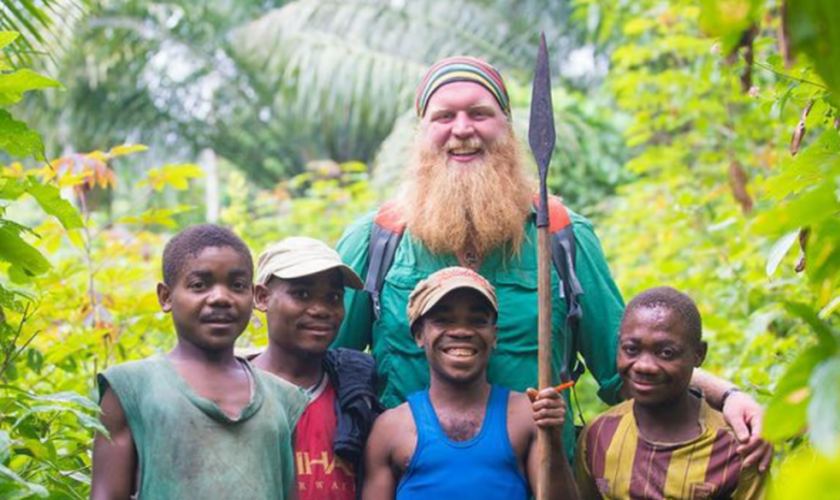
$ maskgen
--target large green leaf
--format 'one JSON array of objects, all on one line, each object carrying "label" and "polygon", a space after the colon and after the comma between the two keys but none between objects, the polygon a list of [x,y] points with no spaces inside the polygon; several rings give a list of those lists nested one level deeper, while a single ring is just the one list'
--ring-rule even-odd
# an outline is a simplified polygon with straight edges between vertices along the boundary
[{"label": "large green leaf", "polygon": [[89,399],[73,391],[66,391],[58,393],[43,395],[29,395],[28,397],[33,400],[57,403],[73,403],[91,411],[99,412],[100,409],[98,405]]},{"label": "large green leaf", "polygon": [[12,428],[16,428],[28,419],[34,415],[45,414],[72,414],[84,428],[96,431],[107,435],[108,431],[98,419],[81,410],[74,407],[58,404],[40,405],[27,408],[17,419]]},{"label": "large green leaf", "polygon": [[814,369],[832,354],[819,346],[813,346],[802,353],[794,360],[779,380],[774,395],[767,408],[765,415],[763,429],[763,437],[772,442],[778,443],[800,434],[807,426],[808,420],[807,415],[808,407],[812,394],[809,384]]},{"label": "large green leaf", "polygon": [[26,190],[39,204],[45,212],[57,218],[64,228],[68,230],[79,229],[84,226],[81,216],[76,208],[68,201],[62,197],[59,188],[51,184],[42,183],[29,176]]},{"label": "large green leaf", "polygon": [[837,289],[840,278],[840,223],[836,219],[828,219],[823,223],[811,227],[806,254],[806,272],[820,304],[824,305],[831,299]]},{"label": "large green leaf", "polygon": [[796,229],[822,223],[827,220],[834,218],[840,207],[835,187],[828,183],[823,182],[782,203],[777,204],[771,209],[764,212],[757,217],[754,228],[758,231],[765,234],[780,234]]},{"label": "large green leaf", "polygon": [[32,176],[22,179],[11,177],[0,177],[0,199],[15,200],[25,193],[27,193],[34,198],[46,213],[57,218],[64,228],[68,230],[83,228],[83,222],[78,210],[68,201],[61,197],[60,189],[55,185],[41,182]]},{"label": "large green leaf", "polygon": [[752,26],[758,19],[763,0],[701,0],[700,28],[710,36],[720,37],[725,53],[731,52],[738,44],[744,32]]},{"label": "large green leaf", "polygon": [[840,136],[835,129],[828,128],[822,132],[816,140],[794,157],[786,160],[782,163],[782,171],[767,181],[765,187],[770,198],[774,201],[780,202],[790,195],[797,194],[811,188],[840,173]]},{"label": "large green leaf", "polygon": [[810,382],[810,386],[813,392],[808,409],[808,418],[811,440],[817,449],[830,456],[834,456],[838,450],[838,444],[840,444],[840,357],[835,357],[827,362],[822,364],[815,369]]},{"label": "large green leaf", "polygon": [[0,109],[0,149],[16,157],[25,157],[32,156],[39,160],[44,158],[43,151],[44,147],[39,134],[29,128],[22,122],[16,121],[8,111]]},{"label": "large green leaf", "polygon": [[794,499],[811,500],[837,500],[840,489],[840,456],[834,457],[829,457],[814,453],[811,449],[805,448],[793,453],[781,466],[778,474],[774,479],[769,498],[773,500],[790,500]]},{"label": "large green leaf", "polygon": [[19,178],[0,174],[0,199],[5,200],[16,200],[26,192],[25,181]]},{"label": "large green leaf", "polygon": [[766,273],[768,277],[772,277],[783,259],[793,245],[797,238],[799,231],[791,231],[776,241],[770,251],[765,268]]},{"label": "large green leaf", "polygon": [[826,321],[821,320],[813,309],[806,305],[801,303],[787,301],[783,303],[788,311],[806,322],[813,330],[820,342],[820,347],[830,354],[837,350],[837,338],[835,333]]},{"label": "large green leaf", "polygon": [[61,87],[58,82],[28,69],[22,69],[12,73],[4,74],[0,74],[0,106],[8,106],[16,103],[20,101],[25,93],[32,90],[41,90],[49,88]]},{"label": "large green leaf", "polygon": [[46,258],[36,249],[20,237],[20,230],[8,224],[8,222],[0,220],[0,242],[0,260],[8,262],[12,265],[10,272],[10,277],[15,278],[20,278],[24,276],[33,277],[44,273],[51,267]]},{"label": "large green leaf", "polygon": [[795,0],[786,2],[786,25],[790,40],[791,48],[796,52],[807,54],[813,63],[816,70],[831,90],[831,98],[836,105],[840,105],[840,58],[837,53],[837,49],[840,45],[840,11],[835,0]]}]

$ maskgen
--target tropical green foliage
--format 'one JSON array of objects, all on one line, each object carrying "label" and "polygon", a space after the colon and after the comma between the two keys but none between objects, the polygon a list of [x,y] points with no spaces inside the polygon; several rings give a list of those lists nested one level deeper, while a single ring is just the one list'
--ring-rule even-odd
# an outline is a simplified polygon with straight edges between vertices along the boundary
[{"label": "tropical green foliage", "polygon": [[[91,436],[97,428],[94,375],[109,365],[169,349],[174,341],[169,318],[161,314],[154,291],[164,241],[179,227],[205,219],[200,206],[214,181],[222,187],[220,221],[242,235],[255,252],[284,236],[303,233],[334,243],[347,224],[389,194],[399,176],[417,124],[411,109],[414,87],[422,69],[439,57],[464,52],[491,59],[507,75],[516,127],[524,138],[537,30],[545,29],[551,42],[558,143],[550,176],[552,188],[574,208],[593,215],[618,283],[627,298],[651,285],[668,284],[689,292],[699,302],[711,351],[705,367],[736,382],[767,405],[764,435],[777,444],[775,498],[834,498],[836,490],[840,435],[840,286],[840,136],[838,132],[840,13],[831,0],[635,0],[575,0],[571,2],[491,0],[409,2],[328,0],[208,2],[125,0],[91,2],[66,49],[52,53],[59,83],[22,66],[54,25],[21,8],[30,5],[45,13],[74,3],[4,0],[2,14],[24,30],[28,45],[9,32],[0,32],[0,46],[8,46],[0,64],[0,384],[0,498],[85,498],[89,487]],[[609,68],[609,73],[568,74],[568,54],[582,45],[595,50],[595,66]],[[203,148],[219,155],[218,172],[192,163]],[[241,345],[263,345],[265,328],[258,322],[247,330]],[[587,385],[578,390],[586,413],[598,410]]]},{"label": "tropical green foliage", "polygon": [[[609,28],[617,32],[600,37],[613,43],[610,83],[618,106],[634,117],[624,136],[635,152],[626,167],[638,175],[638,179],[620,188],[602,234],[615,273],[627,296],[653,285],[669,284],[685,290],[698,299],[712,351],[706,366],[748,388],[769,404],[764,435],[798,458],[781,464],[782,476],[806,475],[795,481],[800,490],[785,485],[776,491],[777,498],[828,498],[833,495],[827,472],[834,458],[817,458],[799,438],[807,428],[818,457],[836,457],[840,438],[838,386],[840,382],[837,320],[840,232],[837,224],[840,145],[833,99],[838,93],[832,62],[840,59],[835,43],[838,17],[825,1],[791,2],[785,5],[756,1],[660,2],[638,1],[610,13]],[[580,6],[585,9],[600,3],[583,1]]]},{"label": "tropical green foliage", "polygon": [[[491,59],[505,72],[519,97],[516,115],[526,120],[528,85],[538,28],[548,32],[556,58],[555,74],[559,77],[567,56],[578,45],[581,31],[568,22],[569,2],[478,0],[461,1],[454,9],[450,1],[396,2],[380,0],[327,0],[212,2],[199,5],[188,1],[111,0],[99,2],[79,28],[66,55],[58,66],[58,76],[68,88],[63,94],[49,94],[27,108],[30,121],[46,133],[47,149],[63,155],[66,145],[85,152],[106,143],[140,142],[150,145],[152,159],[189,161],[201,150],[212,149],[224,162],[245,173],[248,180],[266,188],[303,171],[311,161],[361,161],[376,173],[378,186],[391,185],[404,167],[404,155],[393,154],[408,147],[415,124],[410,118],[414,92],[422,71],[439,57],[466,52]],[[578,207],[603,198],[621,177],[622,143],[599,106],[583,101],[579,92],[564,92],[557,161],[572,165],[562,193]],[[563,80],[581,88],[588,82],[570,77]],[[583,184],[584,178],[598,179],[597,184]],[[59,120],[61,127],[49,126]]]},{"label": "tropical green foliage", "polygon": [[41,56],[52,55],[53,51],[61,48],[65,34],[84,13],[89,0],[0,0],[0,30],[8,33],[15,32],[18,42],[7,50],[7,61],[17,66],[30,65]]},{"label": "tropical green foliage", "polygon": [[[32,318],[39,313],[38,296],[19,287],[50,272],[50,263],[30,241],[39,234],[30,227],[9,217],[10,204],[27,194],[66,231],[79,229],[84,225],[76,209],[60,196],[58,186],[27,175],[14,175],[16,170],[4,168],[0,180],[0,276],[11,280],[0,279],[0,403],[0,494],[5,499],[28,498],[32,496],[60,498],[80,498],[89,479],[85,471],[89,463],[90,429],[102,428],[93,414],[97,409],[96,404],[75,392],[61,389],[39,394],[23,383],[25,372],[43,365],[43,356],[30,346],[41,331],[31,329]],[[3,134],[0,149],[10,155],[20,157],[43,157],[43,148],[39,135],[14,118],[6,108],[18,103],[26,92],[57,86],[56,82],[26,69],[12,71],[8,58],[1,57],[0,64],[0,130]],[[0,50],[16,39],[17,33],[0,30]]]}]

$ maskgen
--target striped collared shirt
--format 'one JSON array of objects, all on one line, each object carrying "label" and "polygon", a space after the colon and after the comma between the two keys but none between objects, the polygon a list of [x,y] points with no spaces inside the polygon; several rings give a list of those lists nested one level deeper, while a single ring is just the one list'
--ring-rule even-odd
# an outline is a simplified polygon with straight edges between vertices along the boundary
[{"label": "striped collared shirt", "polygon": [[585,428],[579,439],[576,466],[577,480],[584,498],[625,499],[688,499],[731,498],[735,500],[763,498],[763,477],[758,475],[754,467],[741,470],[741,457],[736,452],[737,440],[720,413],[710,408],[705,401],[701,401],[699,420],[702,431],[698,437],[682,443],[660,443],[650,442],[640,435],[633,411],[633,400],[622,403],[602,414]]}]

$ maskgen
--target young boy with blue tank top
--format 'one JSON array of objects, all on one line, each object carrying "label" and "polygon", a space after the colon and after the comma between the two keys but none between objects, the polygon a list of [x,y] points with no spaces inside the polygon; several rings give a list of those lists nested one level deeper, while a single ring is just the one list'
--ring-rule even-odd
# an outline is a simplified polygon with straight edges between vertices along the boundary
[{"label": "young boy with blue tank top", "polygon": [[538,465],[536,438],[538,428],[552,428],[550,490],[552,499],[578,499],[577,489],[563,450],[561,430],[565,420],[564,401],[552,387],[527,395],[489,384],[486,377],[489,358],[495,346],[498,305],[494,288],[487,280],[468,268],[454,267],[440,270],[419,283],[410,295],[408,306],[409,323],[417,345],[424,352],[430,368],[430,388],[409,396],[408,402],[384,413],[375,423],[365,451],[366,473],[363,494],[365,500],[399,499],[527,500],[536,486]]},{"label": "young boy with blue tank top", "polygon": [[98,375],[102,422],[110,436],[97,434],[94,441],[92,500],[126,500],[135,495],[140,499],[283,500],[295,497],[292,437],[294,428],[308,400],[300,389],[252,368],[245,360],[234,357],[233,343],[244,330],[253,310],[253,263],[249,249],[233,232],[217,226],[203,225],[188,228],[172,238],[163,252],[163,282],[156,287],[162,310],[171,315],[178,339],[170,353],[115,366]]}]

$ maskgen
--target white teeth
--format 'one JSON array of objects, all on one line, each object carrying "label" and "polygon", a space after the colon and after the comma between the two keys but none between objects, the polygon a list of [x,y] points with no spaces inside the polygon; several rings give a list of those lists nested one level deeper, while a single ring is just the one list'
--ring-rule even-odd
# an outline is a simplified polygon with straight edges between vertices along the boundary
[{"label": "white teeth", "polygon": [[446,353],[451,356],[458,357],[469,357],[475,355],[476,352],[472,349],[464,348],[452,348],[446,350]]}]

